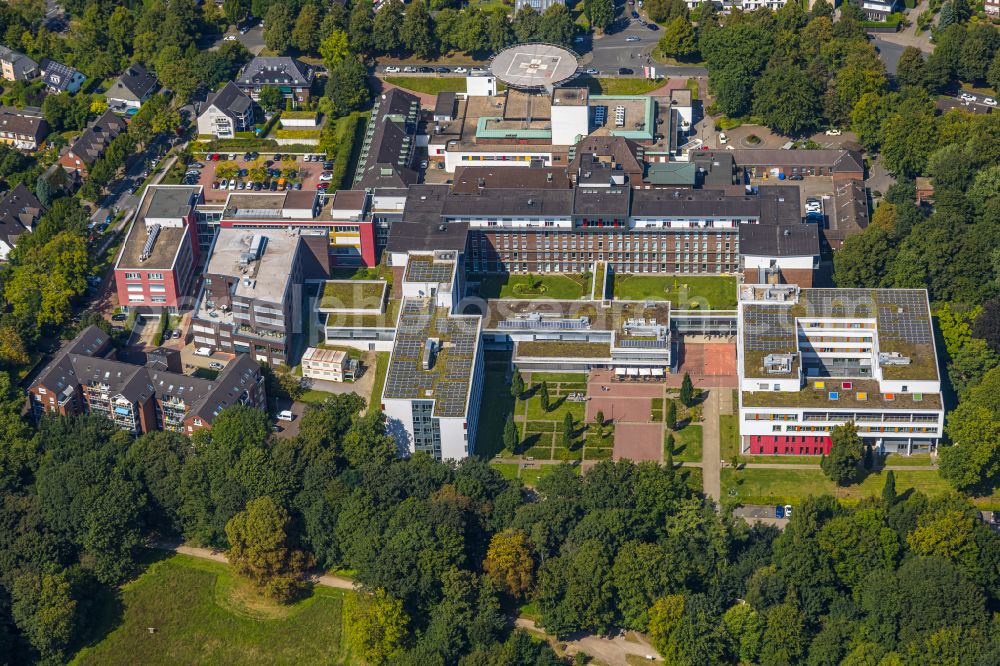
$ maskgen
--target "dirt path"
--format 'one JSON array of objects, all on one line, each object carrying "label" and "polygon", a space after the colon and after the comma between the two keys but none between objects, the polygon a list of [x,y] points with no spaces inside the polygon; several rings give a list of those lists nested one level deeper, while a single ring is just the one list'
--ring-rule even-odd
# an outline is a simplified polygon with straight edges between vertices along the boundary
[{"label": "dirt path", "polygon": [[[174,542],[157,542],[154,547],[198,558],[210,560],[228,565],[228,560],[224,553],[213,549],[191,546]],[[355,590],[355,583],[347,578],[325,574],[316,576],[311,579],[314,584],[334,588],[348,590]]]},{"label": "dirt path", "polygon": [[[612,638],[607,638],[595,635],[587,635],[571,641],[565,641],[567,654],[572,655],[581,652],[597,659],[611,666],[628,666],[628,655],[634,655],[643,658],[651,656],[655,659],[659,659],[659,655],[653,646],[644,639],[633,633],[631,633],[632,640],[626,640],[624,636],[618,635]],[[548,636],[535,622],[526,618],[518,617],[515,622],[516,626],[534,633]]]}]

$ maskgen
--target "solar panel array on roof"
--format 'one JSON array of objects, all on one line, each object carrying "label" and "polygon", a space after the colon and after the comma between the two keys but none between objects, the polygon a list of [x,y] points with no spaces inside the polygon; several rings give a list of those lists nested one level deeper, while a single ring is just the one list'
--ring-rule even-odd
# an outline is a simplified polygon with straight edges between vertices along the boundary
[{"label": "solar panel array on roof", "polygon": [[498,328],[503,329],[515,329],[519,330],[532,329],[569,330],[582,330],[591,328],[590,327],[588,318],[568,319],[521,319],[506,320],[498,322]]},{"label": "solar panel array on roof", "polygon": [[450,282],[455,268],[455,264],[450,262],[439,262],[428,260],[424,260],[411,258],[407,264],[406,275],[406,280],[412,282],[429,282],[446,283]]},{"label": "solar panel array on roof", "polygon": [[881,338],[896,339],[909,344],[931,344],[933,340],[927,301],[924,292],[908,290],[878,291],[878,324]]},{"label": "solar panel array on roof", "polygon": [[795,345],[795,337],[790,308],[779,305],[750,305],[745,307],[744,316],[745,348],[750,351],[784,351]]},{"label": "solar panel array on roof", "polygon": [[[386,382],[385,397],[391,399],[435,399],[434,415],[438,417],[460,417],[465,415],[466,402],[479,332],[479,317],[452,317],[447,314],[447,309],[435,307],[430,299],[405,299],[402,305],[393,352]],[[422,363],[424,346],[429,338],[437,338],[442,342],[434,363],[429,370],[423,370]]]}]

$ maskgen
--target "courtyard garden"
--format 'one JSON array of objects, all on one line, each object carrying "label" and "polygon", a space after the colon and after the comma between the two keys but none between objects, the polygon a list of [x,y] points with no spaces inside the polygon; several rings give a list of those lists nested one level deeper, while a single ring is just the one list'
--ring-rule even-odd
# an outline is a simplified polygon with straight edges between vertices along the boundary
[{"label": "courtyard garden", "polygon": [[489,299],[534,299],[577,300],[587,297],[591,291],[591,273],[582,274],[494,274],[481,277],[479,293],[481,297]]},{"label": "courtyard garden", "polygon": [[674,309],[698,309],[702,310],[717,309],[735,309],[737,300],[736,279],[730,276],[653,275],[643,274],[613,274],[611,279],[614,298],[620,300],[649,301],[670,301]]}]

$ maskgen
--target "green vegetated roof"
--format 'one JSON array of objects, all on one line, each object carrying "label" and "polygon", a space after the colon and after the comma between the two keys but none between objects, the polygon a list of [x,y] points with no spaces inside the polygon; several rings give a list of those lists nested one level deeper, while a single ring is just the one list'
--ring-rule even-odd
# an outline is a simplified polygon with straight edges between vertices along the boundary
[{"label": "green vegetated roof", "polygon": [[382,309],[387,283],[382,281],[342,280],[324,282],[320,294],[320,310],[347,309],[352,310],[361,309],[380,310]]},{"label": "green vegetated roof", "polygon": [[517,343],[517,349],[516,356],[520,358],[594,358],[605,359],[610,358],[610,343],[556,341],[544,340],[542,341],[527,341]]}]

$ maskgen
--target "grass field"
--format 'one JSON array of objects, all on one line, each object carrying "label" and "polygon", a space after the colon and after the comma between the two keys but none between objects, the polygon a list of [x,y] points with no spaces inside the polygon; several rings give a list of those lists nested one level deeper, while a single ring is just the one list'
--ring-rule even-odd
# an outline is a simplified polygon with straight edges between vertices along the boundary
[{"label": "grass field", "polygon": [[[723,494],[728,494],[729,489],[736,488],[739,499],[748,504],[794,503],[810,495],[829,494],[844,500],[858,500],[867,496],[880,496],[885,480],[885,472],[875,472],[868,474],[861,483],[844,488],[837,487],[820,469],[810,470],[788,469],[745,469],[736,473],[736,479],[743,480],[737,484],[732,468],[721,469]],[[931,497],[943,494],[951,490],[949,484],[940,477],[937,471],[894,471],[897,494],[901,494],[911,488],[918,490]],[[975,501],[986,508],[1000,504],[1000,493],[991,498],[981,498]]]},{"label": "grass field", "polygon": [[504,371],[491,370],[486,372],[483,393],[484,397],[481,401],[475,451],[480,458],[489,459],[501,452],[504,448],[502,436],[504,426],[507,416],[514,407],[514,401],[510,393],[510,389],[506,382]]},{"label": "grass field", "polygon": [[494,299],[500,298],[577,300],[585,297],[591,288],[590,278],[583,275],[538,274],[532,277],[539,283],[536,289],[529,288],[529,275],[514,274],[486,275],[480,282],[480,295],[484,298]]},{"label": "grass field", "polygon": [[673,433],[674,437],[674,457],[675,461],[684,462],[700,462],[702,459],[702,425],[689,425],[678,431]]},{"label": "grass field", "polygon": [[386,83],[417,92],[431,94],[437,94],[443,92],[466,92],[466,78],[457,76],[440,77],[428,76],[387,76],[383,78]]},{"label": "grass field", "polygon": [[[308,598],[286,607],[261,602],[250,596],[224,564],[176,555],[152,565],[143,575],[121,589],[121,619],[100,642],[81,651],[72,663],[82,666],[93,665],[105,666],[143,664],[345,664],[354,661],[348,653],[342,635],[341,611],[345,592],[316,586]],[[157,631],[150,635],[148,627],[154,627]]]},{"label": "grass field", "polygon": [[738,419],[738,415],[726,415],[724,414],[720,416],[720,452],[722,460],[727,461],[739,452],[739,440]]},{"label": "grass field", "polygon": [[582,76],[574,80],[574,85],[584,85],[588,87],[591,94],[610,95],[641,95],[663,87],[666,83],[666,79],[620,78],[614,78]]},{"label": "grass field", "polygon": [[732,309],[736,307],[736,281],[734,277],[724,276],[670,276],[658,275],[614,274],[612,277],[614,298],[621,300],[669,300],[676,309]]}]

